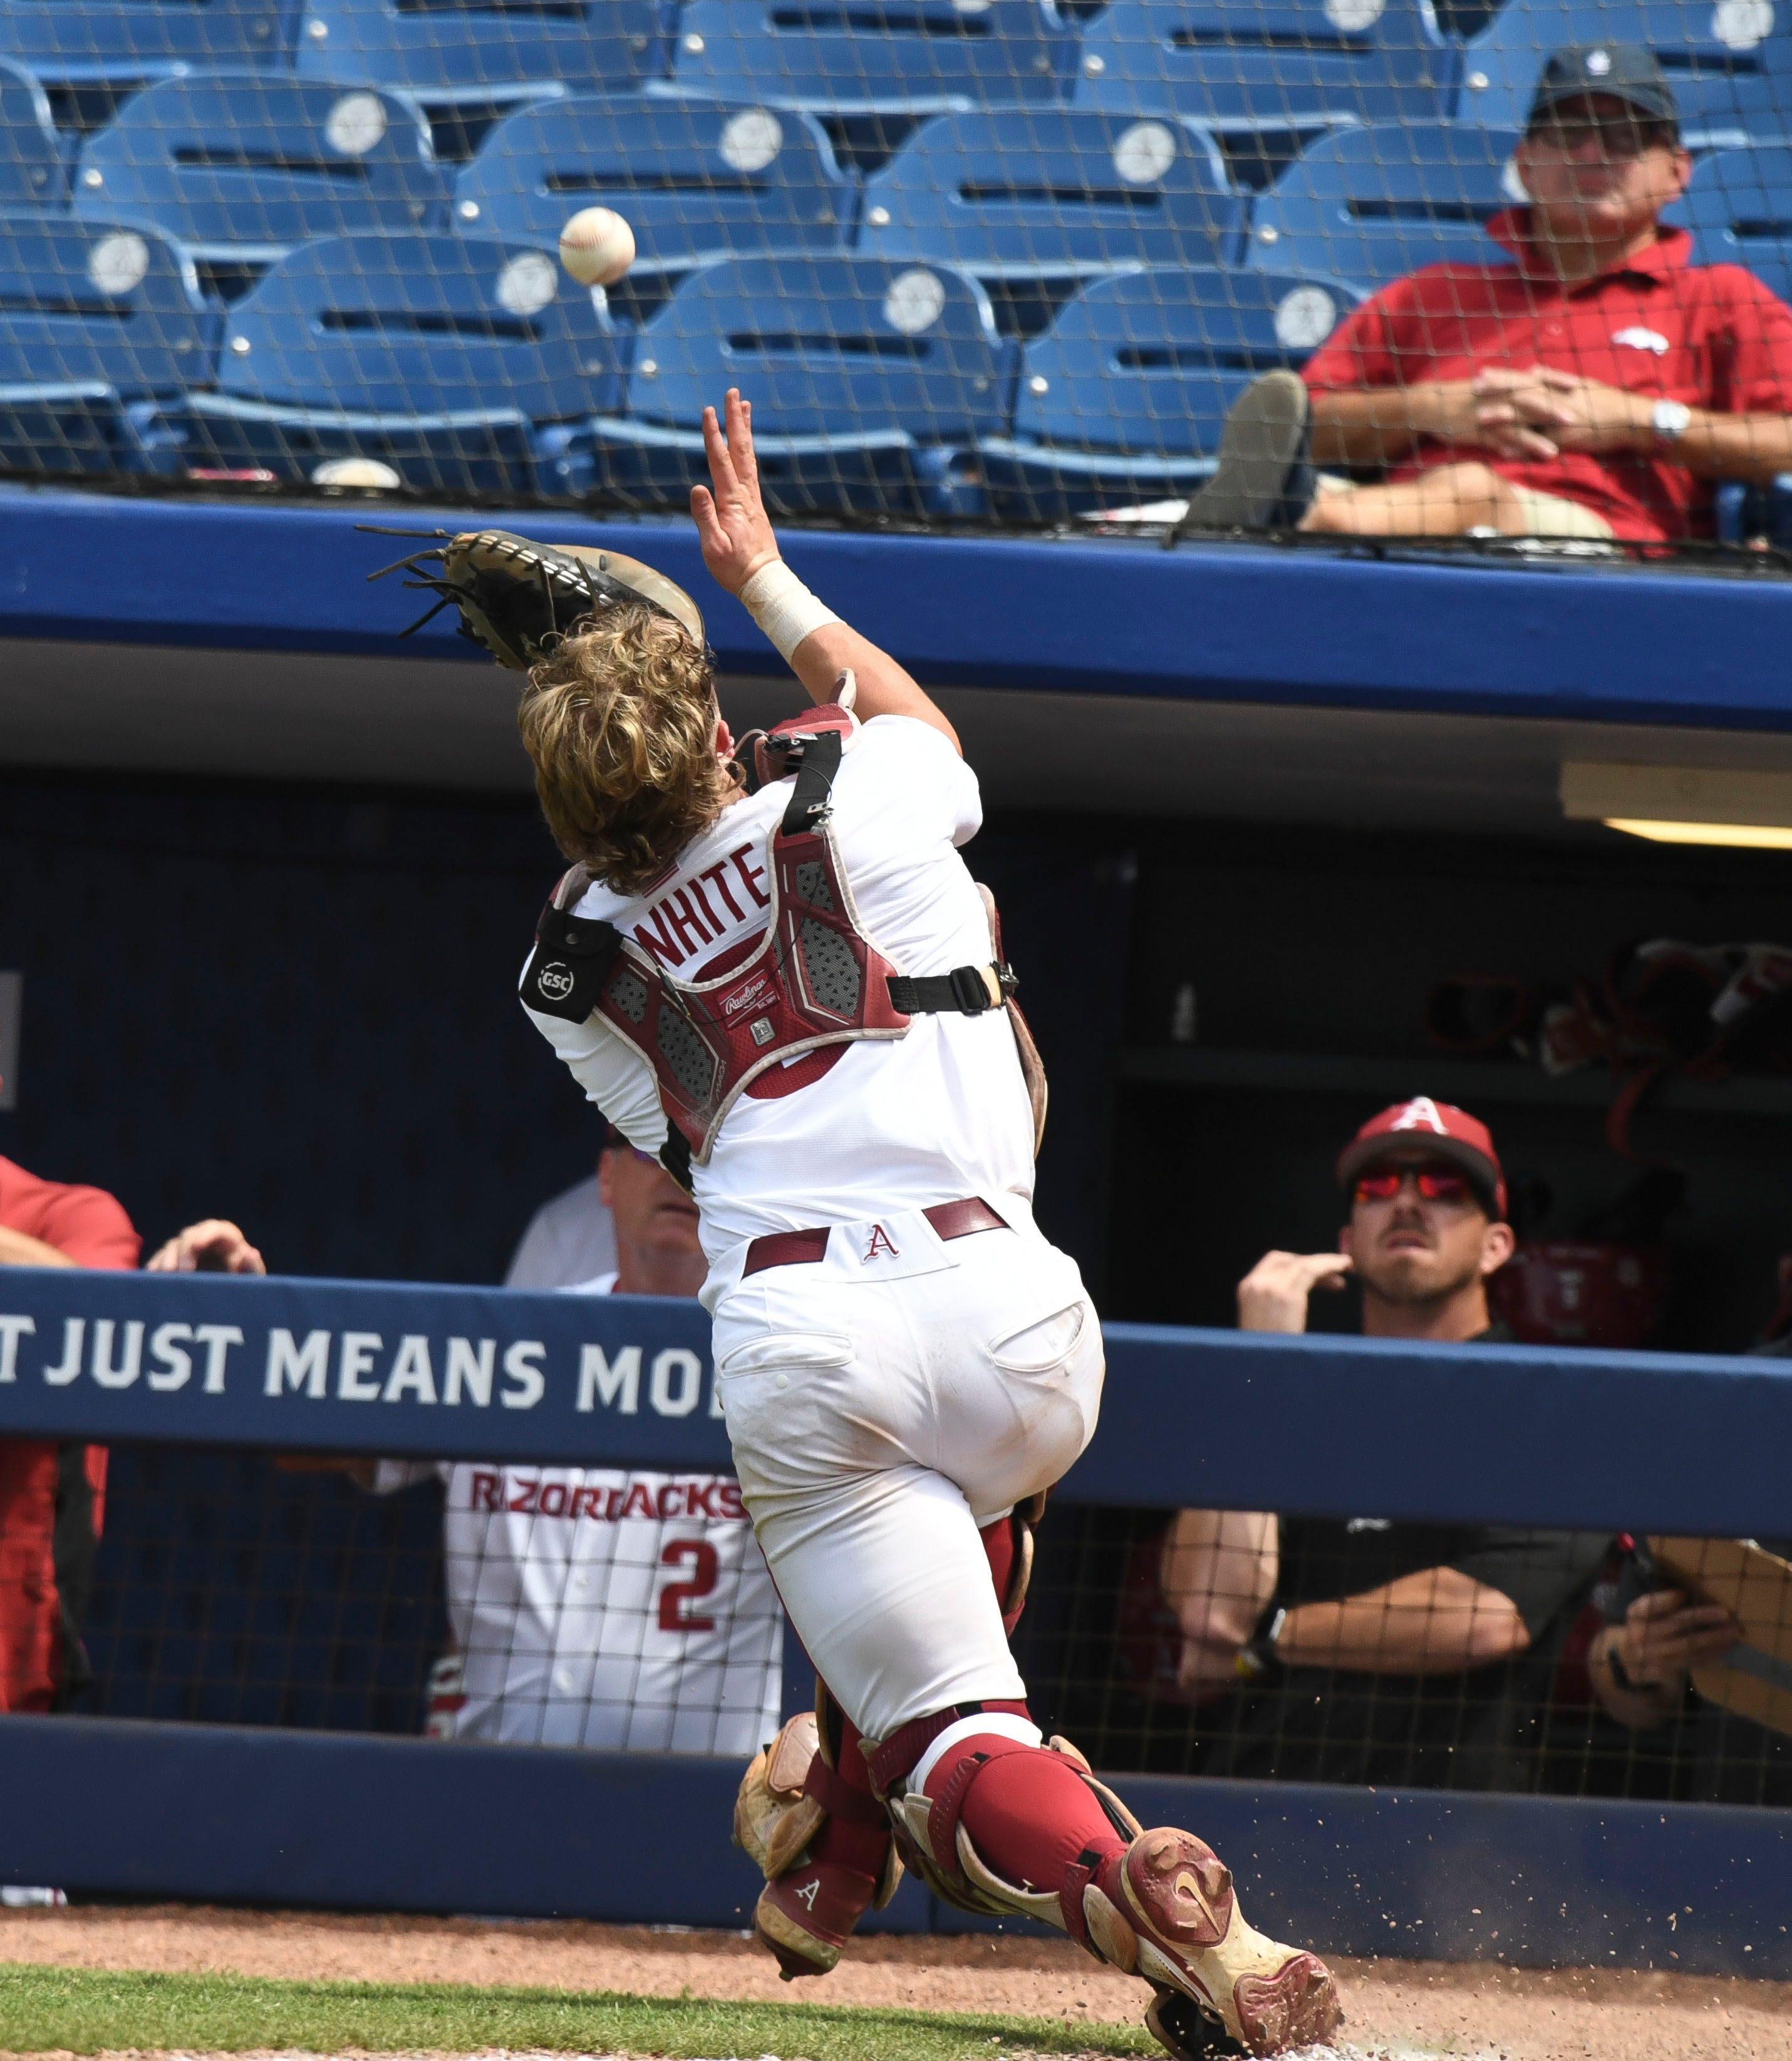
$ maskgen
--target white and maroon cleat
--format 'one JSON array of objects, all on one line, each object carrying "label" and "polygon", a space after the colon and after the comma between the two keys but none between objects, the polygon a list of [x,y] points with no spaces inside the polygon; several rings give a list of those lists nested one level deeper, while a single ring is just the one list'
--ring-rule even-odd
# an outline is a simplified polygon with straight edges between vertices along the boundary
[{"label": "white and maroon cleat", "polygon": [[[1229,1872],[1206,1843],[1185,1831],[1166,1828],[1144,1831],[1084,1890],[1084,1911],[1091,1940],[1111,1963],[1193,1999],[1253,2056],[1323,2043],[1337,2029],[1343,2016],[1331,1973],[1315,1955],[1273,1942],[1247,1925],[1239,1910]],[[1153,2025],[1172,2052],[1186,2051],[1186,2044]],[[1185,2014],[1162,2014],[1168,2026]]]}]

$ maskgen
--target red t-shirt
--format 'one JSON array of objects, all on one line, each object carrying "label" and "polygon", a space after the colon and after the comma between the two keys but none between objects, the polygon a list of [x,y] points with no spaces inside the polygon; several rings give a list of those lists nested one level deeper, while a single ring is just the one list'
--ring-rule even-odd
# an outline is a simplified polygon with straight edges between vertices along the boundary
[{"label": "red t-shirt", "polygon": [[[58,1442],[42,1439],[0,1439],[0,1711],[46,1711],[53,1707],[65,1660],[54,1547],[59,1482]],[[0,1224],[55,1247],[81,1267],[128,1270],[136,1266],[141,1241],[121,1204],[98,1187],[47,1182],[0,1156]],[[93,1497],[91,1524],[96,1539],[102,1528],[107,1454],[102,1447],[87,1446],[82,1458]]]},{"label": "red t-shirt", "polygon": [[[1654,246],[1590,281],[1565,286],[1527,242],[1528,208],[1494,216],[1487,230],[1517,262],[1433,265],[1383,288],[1355,310],[1308,363],[1303,376],[1311,392],[1396,386],[1465,378],[1488,367],[1549,366],[1626,390],[1718,412],[1792,414],[1792,311],[1742,266],[1690,265],[1691,238],[1682,230],[1663,230]],[[1620,538],[1655,541],[1710,534],[1711,485],[1666,458],[1643,453],[1563,454],[1549,461],[1518,461],[1428,438],[1387,470],[1390,482],[1411,478],[1450,462],[1477,459],[1515,484],[1568,498],[1598,511]]]},{"label": "red t-shirt", "polygon": [[137,1265],[142,1242],[122,1207],[109,1193],[95,1187],[46,1181],[0,1156],[0,1225],[58,1248],[79,1267],[129,1270]]}]

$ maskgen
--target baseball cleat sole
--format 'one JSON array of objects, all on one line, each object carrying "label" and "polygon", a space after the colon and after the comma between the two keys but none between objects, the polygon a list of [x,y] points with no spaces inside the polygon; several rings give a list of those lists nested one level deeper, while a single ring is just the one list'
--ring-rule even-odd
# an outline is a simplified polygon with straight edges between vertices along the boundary
[{"label": "baseball cleat sole", "polygon": [[1177,1828],[1147,1831],[1133,1842],[1119,1864],[1120,1906],[1092,1884],[1084,1895],[1090,1934],[1108,1959],[1141,1975],[1156,1988],[1180,1991],[1221,2023],[1226,2033],[1255,2056],[1324,2042],[1341,2023],[1342,2014],[1331,1973],[1315,1955],[1275,1943],[1247,1925],[1239,1911],[1229,1872],[1205,1843]]},{"label": "baseball cleat sole", "polygon": [[1157,1990],[1146,2014],[1146,2027],[1175,2061],[1234,2061],[1247,2051],[1223,2026],[1181,1991],[1165,1987]]}]

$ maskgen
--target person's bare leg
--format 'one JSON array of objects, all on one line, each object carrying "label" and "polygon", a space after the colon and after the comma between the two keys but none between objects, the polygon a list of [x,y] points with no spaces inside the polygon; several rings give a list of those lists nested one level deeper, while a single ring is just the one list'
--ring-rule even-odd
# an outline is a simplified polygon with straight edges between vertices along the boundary
[{"label": "person's bare leg", "polygon": [[1299,526],[1304,530],[1337,534],[1397,537],[1458,535],[1481,527],[1509,534],[1525,534],[1527,522],[1521,500],[1505,480],[1484,464],[1471,462],[1440,466],[1410,481],[1331,492],[1321,491]]}]

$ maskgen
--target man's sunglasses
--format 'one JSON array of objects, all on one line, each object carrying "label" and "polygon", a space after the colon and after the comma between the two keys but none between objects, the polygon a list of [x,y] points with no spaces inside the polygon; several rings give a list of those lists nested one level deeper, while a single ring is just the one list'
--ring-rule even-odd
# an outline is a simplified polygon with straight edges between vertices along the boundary
[{"label": "man's sunglasses", "polygon": [[1557,122],[1545,119],[1529,130],[1529,140],[1565,154],[1578,151],[1590,139],[1598,141],[1608,159],[1639,158],[1652,148],[1678,148],[1678,130],[1668,126],[1618,120],[1609,122]]},{"label": "man's sunglasses", "polygon": [[1397,1196],[1405,1181],[1410,1176],[1421,1199],[1458,1204],[1474,1199],[1473,1185],[1460,1171],[1444,1165],[1377,1168],[1358,1175],[1351,1187],[1353,1203],[1391,1201]]}]

